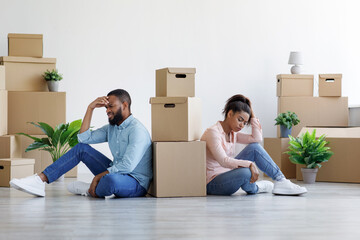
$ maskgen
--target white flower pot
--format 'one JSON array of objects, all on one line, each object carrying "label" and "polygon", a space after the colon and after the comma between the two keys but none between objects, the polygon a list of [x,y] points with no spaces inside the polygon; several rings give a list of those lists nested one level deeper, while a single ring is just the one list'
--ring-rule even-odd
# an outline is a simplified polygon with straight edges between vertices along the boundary
[{"label": "white flower pot", "polygon": [[49,91],[52,92],[58,92],[59,86],[59,81],[47,81]]}]

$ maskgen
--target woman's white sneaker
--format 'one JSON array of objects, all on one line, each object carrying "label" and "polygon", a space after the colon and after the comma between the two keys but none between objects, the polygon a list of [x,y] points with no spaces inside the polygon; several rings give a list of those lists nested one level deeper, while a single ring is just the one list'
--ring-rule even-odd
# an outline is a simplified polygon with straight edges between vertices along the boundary
[{"label": "woman's white sneaker", "polygon": [[75,181],[70,183],[67,185],[67,190],[71,193],[78,195],[86,196],[90,196],[90,193],[89,195],[88,191],[90,187],[90,183],[83,182],[79,181]]},{"label": "woman's white sneaker", "polygon": [[256,193],[264,193],[271,192],[273,190],[274,184],[272,182],[264,180],[260,181],[257,181],[256,184],[258,187],[258,192]]},{"label": "woman's white sneaker", "polygon": [[275,183],[273,191],[273,194],[278,195],[300,195],[306,193],[307,193],[307,189],[304,187],[302,187],[293,183],[289,180],[288,179],[284,179],[276,182]]},{"label": "woman's white sneaker", "polygon": [[10,186],[18,190],[37,196],[44,197],[45,195],[45,184],[37,174],[24,178],[18,179],[12,179],[10,182]]}]

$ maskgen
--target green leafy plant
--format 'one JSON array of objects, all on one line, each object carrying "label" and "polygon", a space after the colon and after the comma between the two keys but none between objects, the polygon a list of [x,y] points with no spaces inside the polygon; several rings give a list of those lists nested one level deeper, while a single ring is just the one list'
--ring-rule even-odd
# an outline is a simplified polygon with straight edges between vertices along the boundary
[{"label": "green leafy plant", "polygon": [[60,124],[53,128],[49,125],[45,123],[41,122],[34,123],[33,121],[29,123],[40,128],[47,137],[43,138],[39,138],[23,133],[16,133],[19,135],[23,135],[30,138],[35,141],[26,148],[25,152],[31,151],[36,149],[41,150],[48,151],[50,154],[54,162],[62,156],[73,147],[78,143],[77,135],[78,135],[82,122],[82,120],[81,119],[65,124]]},{"label": "green leafy plant", "polygon": [[288,147],[289,151],[284,152],[289,155],[289,158],[292,163],[306,165],[307,168],[314,168],[318,167],[319,169],[322,165],[320,164],[328,161],[333,154],[333,152],[329,151],[330,148],[326,146],[328,143],[325,139],[325,135],[321,135],[317,140],[316,137],[316,130],[314,129],[312,133],[307,132],[296,138],[289,136],[290,139],[289,144],[290,146]]},{"label": "green leafy plant", "polygon": [[58,73],[58,70],[57,69],[53,69],[53,70],[50,71],[50,70],[45,71],[43,75],[42,75],[45,80],[48,81],[59,81],[63,79],[62,74]]},{"label": "green leafy plant", "polygon": [[293,112],[288,111],[285,113],[280,113],[275,120],[276,121],[275,125],[281,125],[285,126],[289,129],[293,128],[291,127],[296,125],[301,122],[300,121],[297,115]]}]

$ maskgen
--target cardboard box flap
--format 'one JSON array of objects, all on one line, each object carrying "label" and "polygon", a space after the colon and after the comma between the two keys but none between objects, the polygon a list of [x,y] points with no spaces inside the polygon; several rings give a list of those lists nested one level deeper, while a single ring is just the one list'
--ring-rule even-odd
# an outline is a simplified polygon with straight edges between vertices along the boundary
[{"label": "cardboard box flap", "polygon": [[339,78],[341,79],[342,78],[342,74],[319,74],[319,78],[325,79],[332,78],[339,79]]},{"label": "cardboard box flap", "polygon": [[331,127],[319,127],[314,126],[310,127],[303,127],[300,132],[298,136],[299,136],[307,131],[310,133],[315,129],[316,129],[316,137],[320,137],[321,135],[325,134],[327,138],[360,138],[360,127],[341,127],[337,126]]},{"label": "cardboard box flap", "polygon": [[188,101],[188,97],[153,97],[151,98],[150,99],[150,104],[182,104],[187,102]]},{"label": "cardboard box flap", "polygon": [[8,36],[8,38],[26,38],[41,39],[43,38],[43,35],[41,34],[23,34],[9,33]]},{"label": "cardboard box flap", "polygon": [[176,73],[183,74],[195,74],[196,72],[196,68],[167,68],[169,73],[176,74]]},{"label": "cardboard box flap", "polygon": [[277,79],[302,79],[306,78],[313,79],[314,77],[314,75],[310,75],[298,74],[279,74],[278,76],[277,74]]},{"label": "cardboard box flap", "polygon": [[0,166],[7,166],[24,165],[35,164],[35,160],[34,159],[26,158],[6,158],[4,159],[0,159]]},{"label": "cardboard box flap", "polygon": [[28,57],[20,57],[6,56],[2,56],[4,57],[0,57],[0,62],[13,62],[30,63],[49,63],[53,64],[56,63],[56,58],[46,58]]}]

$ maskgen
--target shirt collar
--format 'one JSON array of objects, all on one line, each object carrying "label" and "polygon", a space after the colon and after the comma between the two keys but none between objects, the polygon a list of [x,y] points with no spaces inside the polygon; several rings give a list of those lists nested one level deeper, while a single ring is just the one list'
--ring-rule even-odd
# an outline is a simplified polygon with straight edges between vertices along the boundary
[{"label": "shirt collar", "polygon": [[226,134],[224,131],[224,130],[219,120],[217,123],[218,130],[219,130],[221,134]]},{"label": "shirt collar", "polygon": [[129,126],[132,121],[134,118],[132,114],[127,118],[118,126],[116,124],[116,128],[119,129],[124,129]]}]

